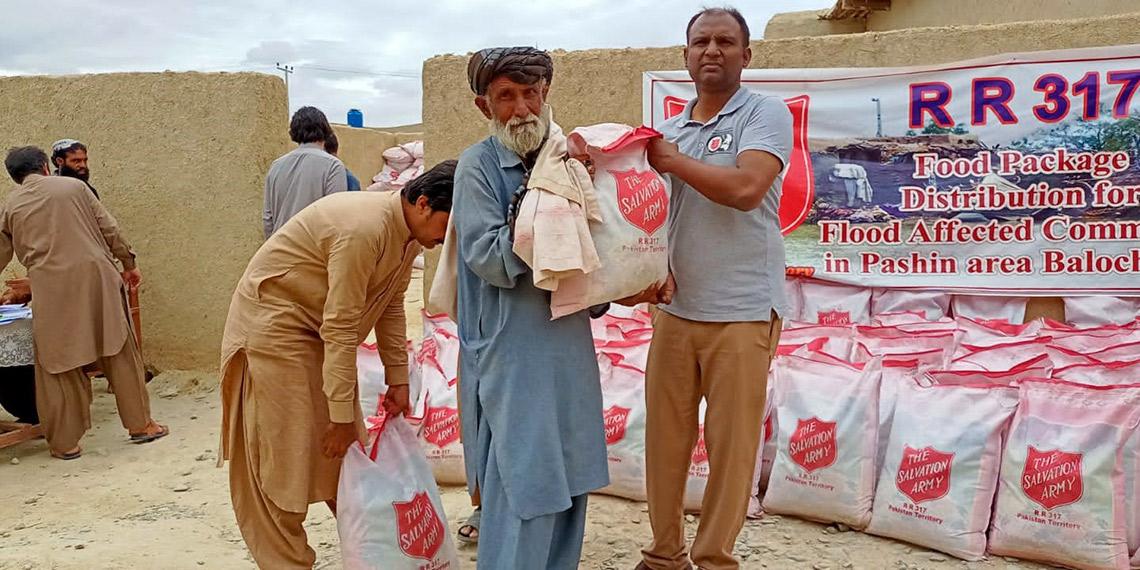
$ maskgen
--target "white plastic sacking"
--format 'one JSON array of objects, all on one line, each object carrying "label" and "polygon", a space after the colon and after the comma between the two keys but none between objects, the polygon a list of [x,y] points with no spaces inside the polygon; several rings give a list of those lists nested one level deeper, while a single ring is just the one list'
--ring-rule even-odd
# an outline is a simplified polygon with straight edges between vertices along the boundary
[{"label": "white plastic sacking", "polygon": [[803,299],[802,320],[827,326],[840,326],[871,323],[871,290],[863,288],[805,279],[800,284]]},{"label": "white plastic sacking", "polygon": [[824,522],[838,522],[861,530],[869,523],[874,492],[878,423],[878,396],[882,374],[881,360],[861,364],[830,363],[792,355],[779,358],[783,364],[774,368],[777,449],[771,475],[762,505],[765,512],[793,515]]},{"label": "white plastic sacking", "polygon": [[1017,387],[994,385],[945,385],[920,386],[914,382],[900,384],[885,460],[880,471],[871,523],[866,531],[941,551],[966,560],[976,561],[984,558],[993,497],[996,490],[1003,440],[1018,403]]},{"label": "white plastic sacking", "polygon": [[992,554],[1038,560],[1074,568],[1126,570],[1129,566],[1124,447],[1140,421],[1140,387],[1104,388],[1062,382],[1030,380],[1021,384],[1018,411],[1015,415],[1002,461],[989,547]]}]

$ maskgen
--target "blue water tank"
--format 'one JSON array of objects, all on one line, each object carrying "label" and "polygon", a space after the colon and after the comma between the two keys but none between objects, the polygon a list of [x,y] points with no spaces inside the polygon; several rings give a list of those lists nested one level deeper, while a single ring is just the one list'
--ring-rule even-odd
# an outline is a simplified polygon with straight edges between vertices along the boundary
[{"label": "blue water tank", "polygon": [[360,110],[356,109],[350,109],[347,114],[347,122],[349,126],[358,128],[362,128],[364,120],[363,118],[363,114]]}]

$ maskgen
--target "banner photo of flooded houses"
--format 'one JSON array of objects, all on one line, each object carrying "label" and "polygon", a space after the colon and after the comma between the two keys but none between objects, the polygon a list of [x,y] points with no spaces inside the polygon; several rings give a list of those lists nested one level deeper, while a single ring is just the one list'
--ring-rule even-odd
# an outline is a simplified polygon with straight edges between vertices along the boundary
[{"label": "banner photo of flooded houses", "polygon": [[[984,294],[1016,290],[1021,295],[1140,294],[1140,77],[1140,45],[1015,54],[928,67],[886,68],[744,70],[744,88],[784,99],[793,117],[794,149],[784,172],[780,213],[790,272],[838,282],[876,287],[925,288]],[[681,113],[696,93],[686,71],[664,71],[644,74],[644,121],[652,128]]]}]

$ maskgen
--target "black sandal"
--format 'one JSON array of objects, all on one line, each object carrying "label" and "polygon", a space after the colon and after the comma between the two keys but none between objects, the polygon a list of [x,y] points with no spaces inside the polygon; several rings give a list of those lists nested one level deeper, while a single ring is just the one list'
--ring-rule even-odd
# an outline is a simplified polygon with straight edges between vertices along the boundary
[{"label": "black sandal", "polygon": [[145,433],[130,436],[131,443],[138,444],[151,442],[162,438],[169,435],[170,431],[168,427],[160,424],[154,424],[161,429],[157,432],[149,434],[144,432]]},{"label": "black sandal", "polygon": [[54,451],[50,452],[51,456],[58,459],[67,461],[77,459],[82,456],[82,449],[79,449],[73,452],[58,454]]}]

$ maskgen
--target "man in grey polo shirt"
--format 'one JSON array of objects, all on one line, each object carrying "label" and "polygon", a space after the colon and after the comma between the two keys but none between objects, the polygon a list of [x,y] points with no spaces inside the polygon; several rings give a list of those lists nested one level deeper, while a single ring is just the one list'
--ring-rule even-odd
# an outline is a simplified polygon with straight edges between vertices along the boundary
[{"label": "man in grey polo shirt", "polygon": [[324,142],[335,135],[323,112],[313,106],[301,107],[293,116],[290,125],[290,138],[300,146],[275,160],[268,173],[265,185],[263,217],[263,236],[267,239],[296,214],[317,200],[334,192],[343,192],[347,190],[347,177],[344,165],[338,158],[327,153],[324,147]]},{"label": "man in grey polo shirt", "polygon": [[792,145],[792,117],[782,99],[760,95],[741,88],[741,73],[751,60],[748,25],[739,12],[731,9],[709,9],[695,15],[687,29],[686,63],[699,95],[681,113],[661,126],[666,139],[653,141],[649,149],[650,164],[661,173],[669,173],[673,187],[669,232],[671,279],[646,300],[662,303],[656,315],[647,371],[647,487],[653,539],[639,568],[666,569],[691,568],[685,545],[682,503],[691,456],[698,437],[699,403],[703,396],[707,404],[703,433],[709,460],[709,478],[702,504],[700,525],[692,547],[692,561],[701,569],[716,570],[740,567],[731,552],[743,524],[761,431],[768,369],[778,341],[781,315],[788,310],[784,290],[784,248],[778,214],[783,173]]}]

